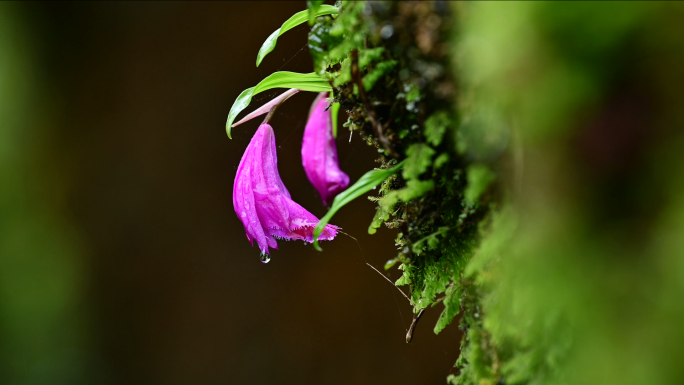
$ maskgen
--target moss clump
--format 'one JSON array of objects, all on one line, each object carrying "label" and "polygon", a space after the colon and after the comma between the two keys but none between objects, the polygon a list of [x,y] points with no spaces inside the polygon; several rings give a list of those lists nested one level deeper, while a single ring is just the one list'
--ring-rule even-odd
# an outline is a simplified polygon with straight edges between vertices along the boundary
[{"label": "moss clump", "polygon": [[[378,203],[377,211],[369,226],[369,232],[373,233],[382,225],[398,230],[396,241],[398,255],[385,264],[386,269],[396,266],[404,272],[396,285],[408,285],[416,314],[430,306],[443,301],[444,309],[434,329],[437,334],[458,315],[462,307],[462,273],[477,244],[480,226],[493,200],[491,178],[494,174],[485,165],[472,169],[473,160],[458,152],[456,129],[461,117],[456,113],[456,80],[451,74],[451,64],[447,43],[453,32],[453,9],[440,2],[342,2],[340,16],[318,18],[308,37],[316,70],[334,84],[333,98],[347,111],[349,118],[344,126],[359,133],[368,144],[378,148],[380,168],[388,168],[398,159],[406,159],[401,174],[392,176],[381,185],[378,196],[368,198]],[[482,175],[488,176],[486,184]]]},{"label": "moss clump", "polygon": [[642,2],[613,3],[491,2],[344,2],[339,17],[316,20],[332,36],[316,60],[317,68],[335,85],[334,96],[351,116],[345,127],[357,131],[380,152],[381,168],[405,159],[403,172],[385,181],[375,198],[378,208],[369,231],[384,225],[398,229],[398,254],[385,268],[396,266],[404,272],[397,285],[409,285],[416,312],[442,301],[445,307],[434,330],[438,332],[460,313],[460,327],[466,334],[459,359],[448,381],[455,384],[682,384],[683,331],[684,223],[681,174],[682,123],[681,92],[684,42],[681,38],[684,7],[676,3]]}]

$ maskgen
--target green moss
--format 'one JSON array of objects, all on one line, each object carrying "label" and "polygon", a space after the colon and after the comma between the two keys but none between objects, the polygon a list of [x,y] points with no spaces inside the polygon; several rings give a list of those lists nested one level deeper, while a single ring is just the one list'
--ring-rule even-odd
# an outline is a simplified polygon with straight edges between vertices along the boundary
[{"label": "green moss", "polygon": [[[395,241],[399,253],[385,264],[385,269],[396,267],[403,273],[395,285],[408,285],[415,312],[435,305],[443,308],[433,332],[439,333],[461,313],[466,312],[463,319],[476,320],[474,289],[464,290],[463,272],[477,247],[492,199],[492,194],[483,194],[494,181],[492,172],[484,165],[471,165],[472,161],[456,151],[457,136],[456,115],[456,82],[448,70],[451,58],[437,45],[450,37],[453,17],[449,8],[440,8],[438,3],[384,3],[344,2],[337,18],[320,17],[309,39],[326,43],[315,46],[321,51],[313,55],[316,68],[323,68],[334,87],[334,97],[350,117],[344,126],[359,132],[366,142],[382,151],[379,161],[383,166],[392,159],[391,152],[405,161],[401,174],[392,176],[382,183],[377,196],[368,198],[377,203],[377,210],[369,226],[369,233],[373,234],[382,224],[399,232]],[[485,363],[491,363],[491,350],[470,349],[466,356],[468,361],[475,360],[468,368],[479,379],[486,373],[491,379],[495,377]],[[363,100],[352,73],[352,54],[353,49],[358,50],[358,65],[367,100]],[[382,124],[382,135],[393,151],[387,151],[369,117],[372,112]],[[488,335],[478,322],[478,328],[471,328],[472,337],[485,341]],[[389,19],[400,24],[393,27],[391,36],[386,32]],[[431,42],[419,35],[427,28],[432,32]]]}]

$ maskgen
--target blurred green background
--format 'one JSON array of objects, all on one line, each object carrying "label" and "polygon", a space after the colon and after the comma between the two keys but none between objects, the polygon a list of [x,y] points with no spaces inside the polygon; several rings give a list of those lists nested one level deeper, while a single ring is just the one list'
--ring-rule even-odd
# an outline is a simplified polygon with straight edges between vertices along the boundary
[{"label": "blurred green background", "polygon": [[494,384],[502,378],[508,384],[684,384],[684,156],[684,2],[476,2],[457,5],[463,22],[458,39],[456,68],[463,80],[460,107],[465,122],[486,132],[475,153],[497,156],[499,132],[510,132],[509,151],[490,163],[503,178],[506,200],[493,219],[492,229],[468,269],[480,286],[484,316],[482,335],[471,335],[496,346],[496,355],[485,345],[470,350],[468,374],[480,384]]},{"label": "blurred green background", "polygon": [[[281,242],[269,265],[260,264],[258,248],[251,248],[232,206],[232,186],[236,167],[258,123],[253,121],[234,130],[232,142],[225,135],[225,118],[237,95],[277,69],[309,73],[312,65],[306,44],[307,26],[297,28],[280,38],[277,48],[258,69],[253,65],[260,45],[287,17],[307,7],[304,1],[287,2],[0,3],[0,345],[0,384],[315,384],[443,382],[457,356],[460,333],[455,326],[438,337],[431,330],[439,311],[428,313],[411,346],[403,341],[411,316],[409,306],[390,285],[364,264],[357,243],[343,236],[328,245],[322,254],[299,242]],[[315,95],[302,92],[274,117],[282,178],[296,200],[320,217],[325,211],[301,167],[300,145],[308,109]],[[361,198],[335,217],[335,223],[357,238],[368,261],[379,267],[393,254],[393,233],[386,229],[371,237],[365,233],[375,204]],[[340,163],[353,180],[375,166],[376,152],[357,137],[339,136]],[[278,92],[259,95],[256,105]]]}]

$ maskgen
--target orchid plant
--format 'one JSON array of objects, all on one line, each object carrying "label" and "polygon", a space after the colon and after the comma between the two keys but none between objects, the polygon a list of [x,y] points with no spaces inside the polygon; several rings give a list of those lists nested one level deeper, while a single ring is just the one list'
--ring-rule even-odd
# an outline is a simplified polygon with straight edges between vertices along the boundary
[{"label": "orchid plant", "polygon": [[[243,224],[248,240],[253,244],[255,239],[261,252],[261,260],[264,264],[270,261],[269,248],[277,249],[276,239],[299,240],[313,242],[314,229],[320,221],[314,215],[292,200],[290,194],[279,176],[274,131],[269,122],[277,107],[290,97],[298,93],[300,89],[290,89],[245,117],[232,126],[236,126],[263,114],[268,114],[251,140],[240,162],[235,179],[233,193],[234,208]],[[318,238],[331,241],[337,234],[338,227],[327,224]],[[334,163],[333,175],[338,176],[341,172],[337,166],[336,151],[333,146],[329,162]],[[312,122],[324,121],[323,127],[315,122],[310,130],[326,132],[325,120],[318,116]],[[305,161],[305,165],[313,163]]]},{"label": "orchid plant", "polygon": [[[420,41],[420,49],[407,49],[404,43],[418,37],[431,39],[443,32],[418,33],[440,26],[426,21],[442,20],[449,26],[447,11],[437,11],[439,4],[425,3],[342,1],[333,6],[310,0],[308,10],[295,14],[268,37],[257,54],[257,67],[273,49],[284,32],[308,21],[311,26],[308,40],[314,71],[310,73],[276,72],[239,94],[229,112],[226,127],[229,138],[232,129],[251,119],[267,114],[244,153],[235,179],[233,200],[236,213],[243,223],[248,240],[257,243],[264,263],[269,260],[270,249],[277,248],[277,239],[310,241],[320,251],[319,240],[333,240],[341,231],[340,227],[329,224],[334,215],[347,204],[380,186],[369,199],[377,203],[377,211],[367,231],[372,235],[381,224],[398,231],[395,244],[399,253],[385,264],[385,270],[397,265],[401,275],[395,286],[408,285],[409,294],[402,292],[413,308],[414,317],[405,339],[410,341],[417,322],[429,306],[442,302],[444,309],[434,329],[437,334],[461,312],[462,272],[476,246],[479,229],[488,212],[489,183],[487,166],[475,167],[460,148],[454,127],[459,118],[454,113],[456,84],[444,69],[450,66],[446,52],[431,40]],[[317,92],[304,131],[301,152],[301,163],[309,180],[329,210],[320,220],[292,199],[278,173],[274,128],[269,123],[274,111],[289,98],[302,91]],[[337,111],[343,108],[349,117],[344,125],[378,150],[380,167],[365,174],[350,186],[350,178],[340,167],[335,146]],[[236,122],[238,115],[249,106],[255,94],[282,87],[286,91]],[[436,9],[428,19],[423,15],[432,8]]]},{"label": "orchid plant", "polygon": [[[332,240],[337,235],[339,227],[326,224],[334,213],[349,201],[349,196],[354,198],[381,183],[384,179],[372,178],[370,185],[367,178],[360,178],[361,185],[354,186],[352,194],[346,194],[345,199],[334,201],[337,196],[349,186],[349,176],[340,169],[335,142],[335,132],[333,126],[336,122],[339,105],[334,107],[327,97],[332,90],[329,80],[315,73],[303,74],[288,72],[276,72],[265,79],[256,86],[243,91],[237,98],[230,111],[226,127],[229,139],[233,128],[261,115],[268,114],[256,132],[242,157],[234,182],[233,200],[235,212],[243,223],[248,240],[253,243],[255,239],[261,253],[261,262],[270,262],[269,248],[277,249],[276,239],[301,240],[313,243],[319,251],[318,240]],[[274,130],[269,122],[275,111],[283,102],[300,91],[320,92],[313,103],[305,130],[301,152],[303,167],[310,182],[318,192],[324,206],[333,201],[333,207],[323,221],[319,221],[314,215],[292,200],[278,173]],[[275,46],[278,36],[296,26],[321,15],[335,15],[340,11],[335,6],[321,5],[312,10],[299,12],[287,21],[266,40],[257,57],[257,66]],[[238,121],[233,123],[238,114],[249,105],[253,96],[270,88],[291,88]]]}]

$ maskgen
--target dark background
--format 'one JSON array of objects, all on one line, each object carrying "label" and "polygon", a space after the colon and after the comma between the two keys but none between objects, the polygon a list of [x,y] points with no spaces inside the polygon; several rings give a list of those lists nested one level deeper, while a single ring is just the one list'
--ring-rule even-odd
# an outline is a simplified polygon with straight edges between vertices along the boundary
[{"label": "dark background", "polygon": [[[28,114],[42,123],[30,140],[40,143],[40,151],[29,156],[39,196],[59,194],[57,214],[71,229],[77,290],[71,293],[73,306],[46,333],[61,333],[61,326],[73,328],[50,349],[24,352],[22,371],[19,352],[27,339],[36,337],[29,325],[3,353],[6,363],[0,373],[13,383],[60,383],[44,373],[62,373],[65,384],[76,377],[84,383],[137,384],[414,384],[443,383],[458,354],[460,334],[454,321],[439,337],[431,332],[442,306],[427,310],[410,345],[403,340],[412,315],[406,300],[364,263],[364,258],[379,268],[394,255],[394,231],[383,229],[371,237],[366,231],[374,212],[374,204],[361,198],[338,213],[332,222],[358,239],[359,244],[344,235],[323,244],[323,254],[300,242],[280,241],[269,265],[260,264],[258,248],[250,246],[232,206],[232,185],[237,165],[260,119],[233,129],[233,141],[227,138],[224,126],[229,109],[238,94],[278,69],[307,73],[313,69],[306,45],[306,24],[282,35],[275,50],[256,68],[256,55],[265,38],[295,12],[305,9],[305,1],[287,2],[19,3],[12,9],[28,37],[34,88],[40,100]],[[300,93],[282,106],[274,120],[281,177],[295,200],[320,218],[326,211],[301,168],[300,148],[306,116],[314,93]],[[341,166],[353,181],[375,166],[376,151],[341,128],[338,143]],[[258,95],[249,110],[263,103],[281,90]],[[72,360],[59,361],[64,351],[77,351]],[[39,261],[51,261],[51,253],[37,253]],[[387,274],[393,281],[400,277],[395,267]]]}]

